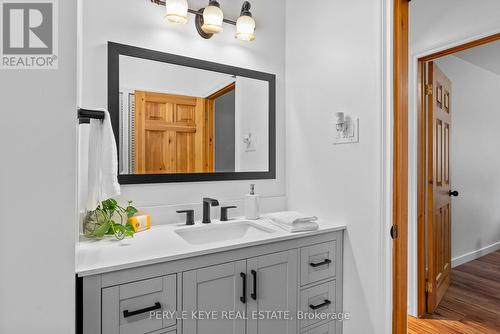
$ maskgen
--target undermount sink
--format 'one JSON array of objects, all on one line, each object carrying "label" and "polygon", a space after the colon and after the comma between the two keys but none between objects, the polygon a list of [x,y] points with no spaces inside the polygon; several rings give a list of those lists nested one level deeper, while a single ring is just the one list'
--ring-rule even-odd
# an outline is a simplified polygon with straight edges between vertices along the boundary
[{"label": "undermount sink", "polygon": [[215,223],[198,226],[193,226],[176,229],[175,232],[189,244],[198,245],[225,241],[246,238],[252,238],[260,236],[264,236],[274,232],[274,230],[250,221],[234,221],[236,222]]}]

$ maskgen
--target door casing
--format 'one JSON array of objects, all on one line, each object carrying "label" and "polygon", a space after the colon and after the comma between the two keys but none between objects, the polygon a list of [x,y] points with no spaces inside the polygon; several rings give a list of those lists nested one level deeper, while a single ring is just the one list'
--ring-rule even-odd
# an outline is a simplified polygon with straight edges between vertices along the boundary
[{"label": "door casing", "polygon": [[409,8],[408,0],[395,0],[393,4],[393,13],[394,17],[393,26],[393,153],[392,166],[393,170],[392,181],[392,220],[393,228],[396,227],[397,235],[393,237],[392,272],[392,334],[407,334],[407,300],[408,242],[408,126],[408,97],[409,65],[409,44],[408,40]]}]

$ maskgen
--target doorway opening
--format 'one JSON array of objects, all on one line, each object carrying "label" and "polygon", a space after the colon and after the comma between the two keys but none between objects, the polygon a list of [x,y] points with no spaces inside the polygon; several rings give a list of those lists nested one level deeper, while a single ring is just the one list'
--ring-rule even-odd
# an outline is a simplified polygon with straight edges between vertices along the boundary
[{"label": "doorway opening", "polygon": [[[393,68],[392,90],[393,96],[392,121],[393,125],[392,138],[392,222],[391,235],[393,239],[392,248],[392,332],[399,334],[408,333],[408,223],[409,219],[408,195],[414,193],[413,184],[410,194],[409,173],[409,128],[408,124],[409,48],[408,36],[409,16],[408,0],[398,0],[393,2],[392,42],[393,50],[392,56]],[[423,141],[428,130],[426,126],[426,114],[422,114],[422,108],[426,105],[424,68],[428,68],[429,62],[448,55],[500,40],[500,34],[496,34],[428,55],[419,59],[412,59],[412,67],[418,65],[419,92],[418,105],[418,132],[412,138],[414,142],[418,133],[418,178],[417,185],[420,195],[417,199],[418,205],[410,216],[412,221],[415,212],[418,229],[416,238],[412,237],[412,242],[416,240],[425,240],[426,233],[425,226],[426,198],[427,180],[424,173],[428,168],[427,153],[427,140]],[[417,272],[418,292],[411,292],[417,295],[418,315],[424,316],[427,312],[425,247],[413,247],[417,250],[412,256],[411,261],[417,254],[416,266],[425,268]],[[449,190],[444,188],[440,190],[449,196],[453,184],[452,175],[448,174],[450,178]],[[453,108],[450,94],[447,103],[449,108]],[[411,272],[416,269],[410,267],[411,279],[415,278],[416,273]],[[441,298],[436,295],[431,305]],[[439,104],[444,105],[444,95]],[[434,285],[428,287],[436,291]],[[417,286],[411,282],[412,289]],[[415,334],[419,331],[410,331]],[[444,159],[439,161],[444,164]],[[441,281],[446,283],[446,278]],[[442,123],[440,129],[444,129]],[[492,261],[490,258],[484,261]],[[447,331],[453,333],[457,331]],[[420,228],[423,224],[424,229]]]},{"label": "doorway opening", "polygon": [[[488,149],[488,136],[481,136],[480,124],[483,120],[483,128],[494,127],[494,122],[487,123],[487,114],[491,112],[483,100],[496,95],[489,85],[495,85],[495,76],[500,81],[500,61],[490,61],[500,58],[500,33],[438,52],[418,59],[417,154],[417,189],[411,189],[417,194],[417,244],[417,317],[454,321],[458,324],[447,325],[459,331],[462,325],[464,331],[482,328],[484,333],[495,332],[500,327],[500,322],[489,321],[485,312],[475,313],[474,309],[487,302],[480,294],[472,297],[474,281],[477,289],[487,288],[488,277],[475,277],[473,272],[485,266],[500,255],[490,255],[481,260],[471,261],[497,249],[492,246],[485,247],[481,244],[468,249],[459,245],[466,237],[471,224],[477,223],[467,211],[461,198],[460,207],[453,204],[461,194],[462,186],[467,192],[467,201],[474,201],[473,196],[482,196],[476,178],[481,178],[482,171],[481,164],[489,158],[485,155],[482,163],[480,151]],[[437,331],[447,329],[445,324],[420,322],[409,317],[410,333],[418,333],[419,329],[430,326]],[[456,219],[461,224],[457,227],[452,223]],[[464,285],[471,285],[469,292]],[[463,182],[469,182],[471,186],[465,186]],[[473,317],[476,321],[464,321]],[[495,109],[500,109],[500,100]],[[478,209],[477,204],[469,203]],[[466,311],[467,305],[473,305]],[[477,131],[475,136],[470,131]],[[499,73],[495,73],[497,65]]]}]

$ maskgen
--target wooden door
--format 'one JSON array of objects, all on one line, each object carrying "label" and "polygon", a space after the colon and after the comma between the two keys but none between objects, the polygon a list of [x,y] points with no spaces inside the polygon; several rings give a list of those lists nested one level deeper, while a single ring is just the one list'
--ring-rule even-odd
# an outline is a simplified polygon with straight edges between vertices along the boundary
[{"label": "wooden door", "polygon": [[[234,262],[190,271],[183,273],[183,310],[188,312],[188,320],[183,320],[183,334],[245,334],[245,320],[241,319],[236,319],[232,320],[222,319],[222,312],[234,312],[243,316],[246,309],[246,304],[240,299],[245,295],[243,289],[243,276],[246,275],[246,261],[243,260]],[[191,319],[191,311],[216,311],[219,319]]]},{"label": "wooden door", "polygon": [[207,165],[207,135],[205,131],[206,120],[205,109],[206,102],[204,98],[139,91],[135,91],[135,154],[134,173],[139,174],[188,173],[198,173],[211,170],[211,166]]},{"label": "wooden door", "polygon": [[451,82],[433,61],[428,66],[428,127],[429,144],[428,155],[428,226],[427,230],[428,236],[428,258],[427,311],[431,314],[438,305],[446,292],[450,284],[451,260],[451,214],[450,183],[450,142],[451,120]]},{"label": "wooden door", "polygon": [[[289,311],[290,315],[295,318],[297,303],[297,293],[298,259],[297,250],[283,252],[254,258],[247,260],[247,275],[249,278],[247,288],[248,301],[247,312],[250,315],[255,312],[278,311]],[[247,334],[267,334],[272,333],[289,334],[293,334],[297,333],[297,320],[258,318],[256,319],[251,319],[247,321]]]}]

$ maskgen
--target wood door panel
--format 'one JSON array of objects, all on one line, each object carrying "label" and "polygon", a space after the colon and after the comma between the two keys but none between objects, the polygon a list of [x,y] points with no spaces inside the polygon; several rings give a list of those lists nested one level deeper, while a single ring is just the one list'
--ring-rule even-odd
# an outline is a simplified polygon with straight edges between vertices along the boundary
[{"label": "wood door panel", "polygon": [[180,104],[176,105],[176,109],[175,120],[177,124],[194,125],[196,124],[195,119],[195,107],[197,106],[187,105],[178,105]]},{"label": "wood door panel", "polygon": [[435,87],[428,99],[429,149],[428,161],[429,165],[429,183],[428,201],[429,205],[428,224],[428,278],[429,282],[428,287],[427,310],[431,314],[442,299],[450,284],[451,258],[451,200],[449,195],[451,182],[450,167],[450,153],[451,109],[450,101],[451,97],[451,82],[435,63],[430,62],[428,72],[429,82]]},{"label": "wood door panel", "polygon": [[449,172],[450,174],[450,124],[448,123],[444,123],[443,134],[443,164],[444,181],[445,185],[449,185],[450,183]]},{"label": "wood door panel", "polygon": [[190,173],[195,171],[195,163],[194,165],[195,156],[194,133],[189,133],[177,132],[176,138],[177,150],[177,165],[176,172],[181,173]]},{"label": "wood door panel", "polygon": [[163,144],[165,140],[166,133],[161,131],[147,131],[145,134],[145,147],[146,145],[145,158],[146,156],[145,162],[146,170],[150,171],[154,170],[159,172],[166,170],[166,164],[164,160],[164,151]]},{"label": "wood door panel", "polygon": [[146,131],[145,136],[145,166],[147,171],[156,173],[175,172],[176,168],[176,152],[177,148],[176,143],[176,133],[171,131]]},{"label": "wood door panel", "polygon": [[146,109],[145,120],[156,121],[173,122],[173,105],[169,103],[154,103],[146,100]]},{"label": "wood door panel", "polygon": [[136,114],[135,171],[137,173],[161,174],[166,173],[192,173],[213,170],[213,162],[207,163],[208,142],[205,140],[207,131],[204,129],[207,125],[205,111],[206,100],[202,98],[140,91],[135,91],[136,103]]},{"label": "wood door panel", "polygon": [[442,185],[443,171],[443,157],[442,153],[443,131],[443,125],[442,120],[438,119],[436,120],[435,151],[435,158],[436,164],[435,168],[436,178],[436,183],[437,187]]}]

